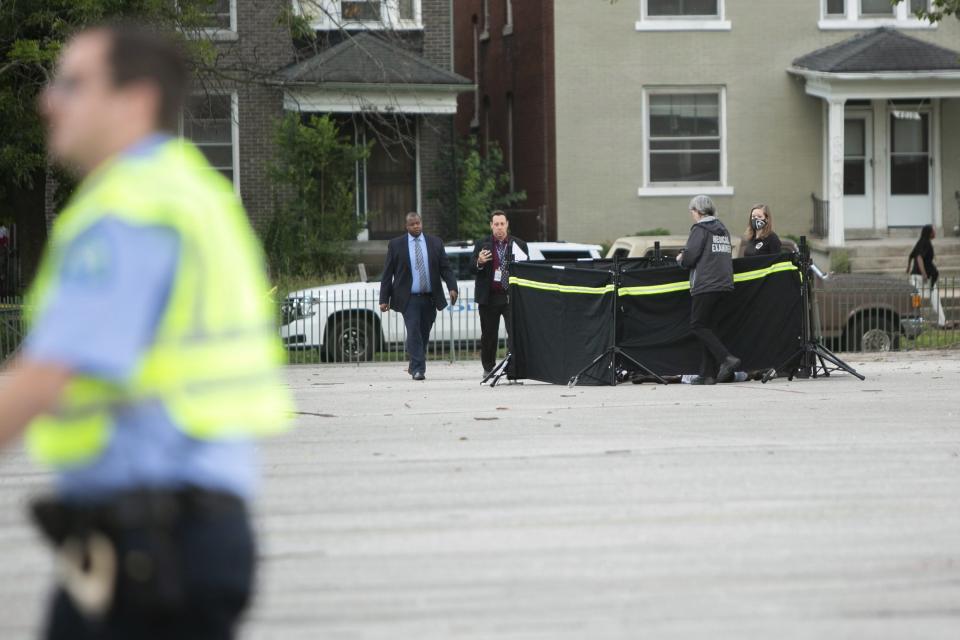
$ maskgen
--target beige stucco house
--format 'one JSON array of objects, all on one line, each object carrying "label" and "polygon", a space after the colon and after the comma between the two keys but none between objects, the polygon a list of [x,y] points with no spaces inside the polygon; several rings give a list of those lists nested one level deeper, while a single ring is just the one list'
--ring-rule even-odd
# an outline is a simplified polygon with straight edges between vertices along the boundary
[{"label": "beige stucco house", "polygon": [[912,15],[929,0],[906,0],[894,6],[887,0],[621,0],[615,2],[555,1],[555,50],[557,227],[559,238],[602,241],[660,226],[681,234],[689,225],[687,206],[690,196],[701,192],[713,196],[733,233],[743,231],[751,204],[763,201],[772,207],[780,234],[819,233],[830,246],[843,247],[855,238],[912,235],[923,224],[935,224],[944,237],[956,234],[960,179],[960,20],[932,25]]}]

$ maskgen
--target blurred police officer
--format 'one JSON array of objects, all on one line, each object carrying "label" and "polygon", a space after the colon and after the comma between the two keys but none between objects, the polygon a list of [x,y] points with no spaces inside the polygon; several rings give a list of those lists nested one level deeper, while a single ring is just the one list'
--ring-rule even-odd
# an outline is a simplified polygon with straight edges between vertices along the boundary
[{"label": "blurred police officer", "polygon": [[715,205],[708,196],[702,195],[693,198],[690,203],[690,212],[694,221],[685,248],[676,258],[682,267],[690,270],[690,290],[692,301],[690,330],[701,341],[703,351],[700,376],[696,384],[711,384],[731,381],[741,361],[732,355],[716,334],[715,329],[725,296],[734,289],[731,240],[729,232],[716,217]]},{"label": "blurred police officer", "polygon": [[256,479],[251,438],[282,429],[290,405],[279,367],[281,352],[272,323],[260,247],[229,182],[189,143],[173,137],[188,88],[188,67],[178,48],[165,36],[128,25],[107,25],[84,30],[69,41],[41,104],[48,126],[50,155],[83,177],[75,194],[55,223],[47,252],[29,296],[30,330],[20,355],[8,368],[0,392],[0,447],[27,428],[27,445],[33,456],[56,470],[57,494],[33,504],[34,517],[58,551],[62,576],[51,606],[47,638],[231,638],[250,597],[254,563],[254,542],[246,506]]},{"label": "blurred police officer", "polygon": [[509,234],[509,222],[506,215],[502,210],[493,211],[490,217],[491,234],[475,246],[472,261],[472,269],[476,277],[475,284],[475,300],[478,305],[481,327],[481,360],[484,371],[484,377],[488,376],[496,364],[496,358],[500,320],[502,316],[507,327],[508,335],[511,330],[507,281],[507,264],[510,257],[528,256],[528,248],[525,242]]}]

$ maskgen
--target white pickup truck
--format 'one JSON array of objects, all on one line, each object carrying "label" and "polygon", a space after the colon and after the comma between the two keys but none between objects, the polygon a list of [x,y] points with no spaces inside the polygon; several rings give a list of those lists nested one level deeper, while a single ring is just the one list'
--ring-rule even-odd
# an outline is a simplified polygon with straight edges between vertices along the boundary
[{"label": "white pickup truck", "polygon": [[[323,286],[291,292],[282,303],[281,337],[288,349],[318,350],[328,361],[351,362],[373,360],[375,352],[402,349],[405,338],[405,328],[401,315],[392,311],[384,313],[379,310],[379,280]],[[446,251],[458,283],[459,301],[439,313],[430,338],[431,346],[448,345],[471,348],[476,347],[480,337],[479,313],[474,298],[474,278],[470,271],[470,262],[474,248],[473,242],[446,245]],[[599,245],[558,242],[529,242],[530,260],[561,260],[600,259],[602,250]],[[506,336],[501,325],[501,338]]]}]

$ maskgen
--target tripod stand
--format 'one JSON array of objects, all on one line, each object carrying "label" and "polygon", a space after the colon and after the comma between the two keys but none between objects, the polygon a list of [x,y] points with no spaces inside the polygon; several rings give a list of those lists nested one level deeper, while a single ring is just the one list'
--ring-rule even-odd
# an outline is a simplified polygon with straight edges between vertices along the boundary
[{"label": "tripod stand", "polygon": [[504,375],[508,375],[508,371],[512,358],[512,353],[508,352],[504,358],[483,378],[480,384],[483,385],[489,382],[489,386],[494,387],[498,384],[500,380]]},{"label": "tripod stand", "polygon": [[[803,311],[802,322],[802,346],[778,368],[769,370],[763,376],[761,380],[764,384],[774,377],[778,370],[789,368],[788,380],[792,381],[794,377],[828,377],[833,371],[844,371],[863,381],[865,377],[816,340],[813,334],[814,314],[813,278],[817,276],[813,272],[809,247],[805,236],[801,236],[799,248],[798,267],[802,276],[801,294]],[[795,366],[791,364],[799,358],[799,365]]]},{"label": "tripod stand", "polygon": [[[653,377],[661,384],[667,384],[667,381],[620,348],[617,343],[617,335],[619,304],[619,293],[621,281],[621,272],[619,258],[615,256],[613,260],[613,276],[614,292],[613,331],[612,344],[589,364],[576,373],[568,382],[568,387],[573,388],[578,384],[581,378],[605,359],[609,358],[609,367],[613,373],[613,385],[617,384],[616,370],[618,359],[625,360],[633,365],[643,372]],[[659,250],[659,242],[656,246]]]}]

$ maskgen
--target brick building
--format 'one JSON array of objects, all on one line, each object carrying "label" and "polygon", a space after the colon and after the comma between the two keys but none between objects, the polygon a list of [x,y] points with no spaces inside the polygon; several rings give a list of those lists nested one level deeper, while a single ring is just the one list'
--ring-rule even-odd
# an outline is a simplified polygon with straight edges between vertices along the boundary
[{"label": "brick building", "polygon": [[[451,1],[436,0],[216,0],[202,37],[210,38],[216,46],[218,78],[198,88],[183,117],[182,133],[199,145],[214,166],[232,180],[255,226],[262,231],[269,222],[280,195],[269,177],[269,166],[274,156],[274,135],[277,122],[289,110],[307,114],[333,113],[346,133],[354,135],[358,144],[373,141],[372,154],[356,171],[356,212],[365,227],[357,242],[363,260],[375,263],[385,251],[383,240],[403,233],[405,213],[420,210],[429,231],[444,234],[452,231],[455,213],[442,211],[435,193],[453,188],[452,173],[439,166],[444,151],[453,144],[457,92],[470,88],[470,81],[453,73]],[[285,15],[291,8],[297,17],[306,18],[316,35],[315,40],[296,43]],[[48,181],[48,216],[52,217],[54,181]]]},{"label": "brick building", "polygon": [[511,226],[518,236],[530,239],[556,239],[557,231],[554,83],[554,31],[553,24],[554,4],[551,0],[456,0],[455,5],[455,71],[475,81],[474,90],[461,94],[456,122],[460,135],[477,135],[483,150],[491,139],[499,144],[511,176],[511,190],[526,191],[527,198],[511,216]]}]

